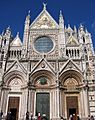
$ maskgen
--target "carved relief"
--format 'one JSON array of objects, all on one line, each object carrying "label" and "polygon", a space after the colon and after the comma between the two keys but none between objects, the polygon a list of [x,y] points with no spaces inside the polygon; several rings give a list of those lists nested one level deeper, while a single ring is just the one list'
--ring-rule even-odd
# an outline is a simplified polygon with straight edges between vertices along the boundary
[{"label": "carved relief", "polygon": [[49,17],[45,14],[40,17],[40,18],[32,28],[37,28],[35,29],[44,28],[46,29],[51,28],[55,28],[56,27],[53,21],[51,21]]},{"label": "carved relief", "polygon": [[77,81],[73,78],[69,78],[65,81],[64,86],[66,86],[68,90],[72,90],[76,89],[76,85],[78,85]]},{"label": "carved relief", "polygon": [[20,79],[19,78],[15,78],[12,80],[11,81],[9,84],[9,85],[11,89],[11,91],[16,91],[20,90],[22,83]]}]

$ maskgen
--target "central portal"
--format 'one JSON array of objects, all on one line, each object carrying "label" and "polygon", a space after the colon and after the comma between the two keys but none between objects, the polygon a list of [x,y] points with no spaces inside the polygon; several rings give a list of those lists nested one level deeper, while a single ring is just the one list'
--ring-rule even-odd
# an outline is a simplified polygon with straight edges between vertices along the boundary
[{"label": "central portal", "polygon": [[37,93],[36,96],[36,114],[37,116],[40,111],[42,117],[43,114],[46,114],[47,118],[49,119],[50,105],[50,97],[49,93]]}]

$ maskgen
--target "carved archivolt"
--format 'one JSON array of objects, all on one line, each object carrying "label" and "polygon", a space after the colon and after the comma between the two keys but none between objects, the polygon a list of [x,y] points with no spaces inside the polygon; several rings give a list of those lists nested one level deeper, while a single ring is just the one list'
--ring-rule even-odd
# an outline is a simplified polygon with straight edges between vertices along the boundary
[{"label": "carved archivolt", "polygon": [[14,77],[16,78],[14,78],[10,81],[9,86],[11,89],[11,91],[16,91],[20,90],[23,83],[22,83],[21,79]]},{"label": "carved archivolt", "polygon": [[67,87],[68,90],[72,90],[76,89],[76,87],[78,84],[78,82],[73,78],[69,78],[65,81],[64,86]]}]

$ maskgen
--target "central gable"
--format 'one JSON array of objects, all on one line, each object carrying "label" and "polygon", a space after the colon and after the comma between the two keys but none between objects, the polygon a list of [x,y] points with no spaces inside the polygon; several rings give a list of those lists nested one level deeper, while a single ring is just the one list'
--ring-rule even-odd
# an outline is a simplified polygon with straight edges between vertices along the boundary
[{"label": "central gable", "polygon": [[43,8],[43,10],[39,15],[30,26],[31,29],[54,29],[59,27],[59,25],[57,23],[51,16],[47,11],[48,10],[44,10]]}]

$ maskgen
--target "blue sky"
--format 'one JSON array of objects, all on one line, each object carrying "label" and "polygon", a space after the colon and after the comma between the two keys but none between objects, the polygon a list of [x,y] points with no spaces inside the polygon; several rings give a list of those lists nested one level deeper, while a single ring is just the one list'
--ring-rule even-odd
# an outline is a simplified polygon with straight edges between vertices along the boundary
[{"label": "blue sky", "polygon": [[75,24],[78,28],[81,23],[88,29],[88,30],[92,35],[94,46],[95,49],[95,0],[0,0],[0,33],[6,28],[9,26],[11,27],[14,38],[17,32],[20,32],[20,36],[22,40],[23,36],[24,24],[25,18],[29,10],[31,11],[31,22],[36,18],[38,14],[42,11],[43,7],[43,2],[46,3],[47,3],[47,9],[48,11],[58,23],[59,13],[59,11],[62,10],[65,22],[65,25],[70,24],[72,28]]}]

